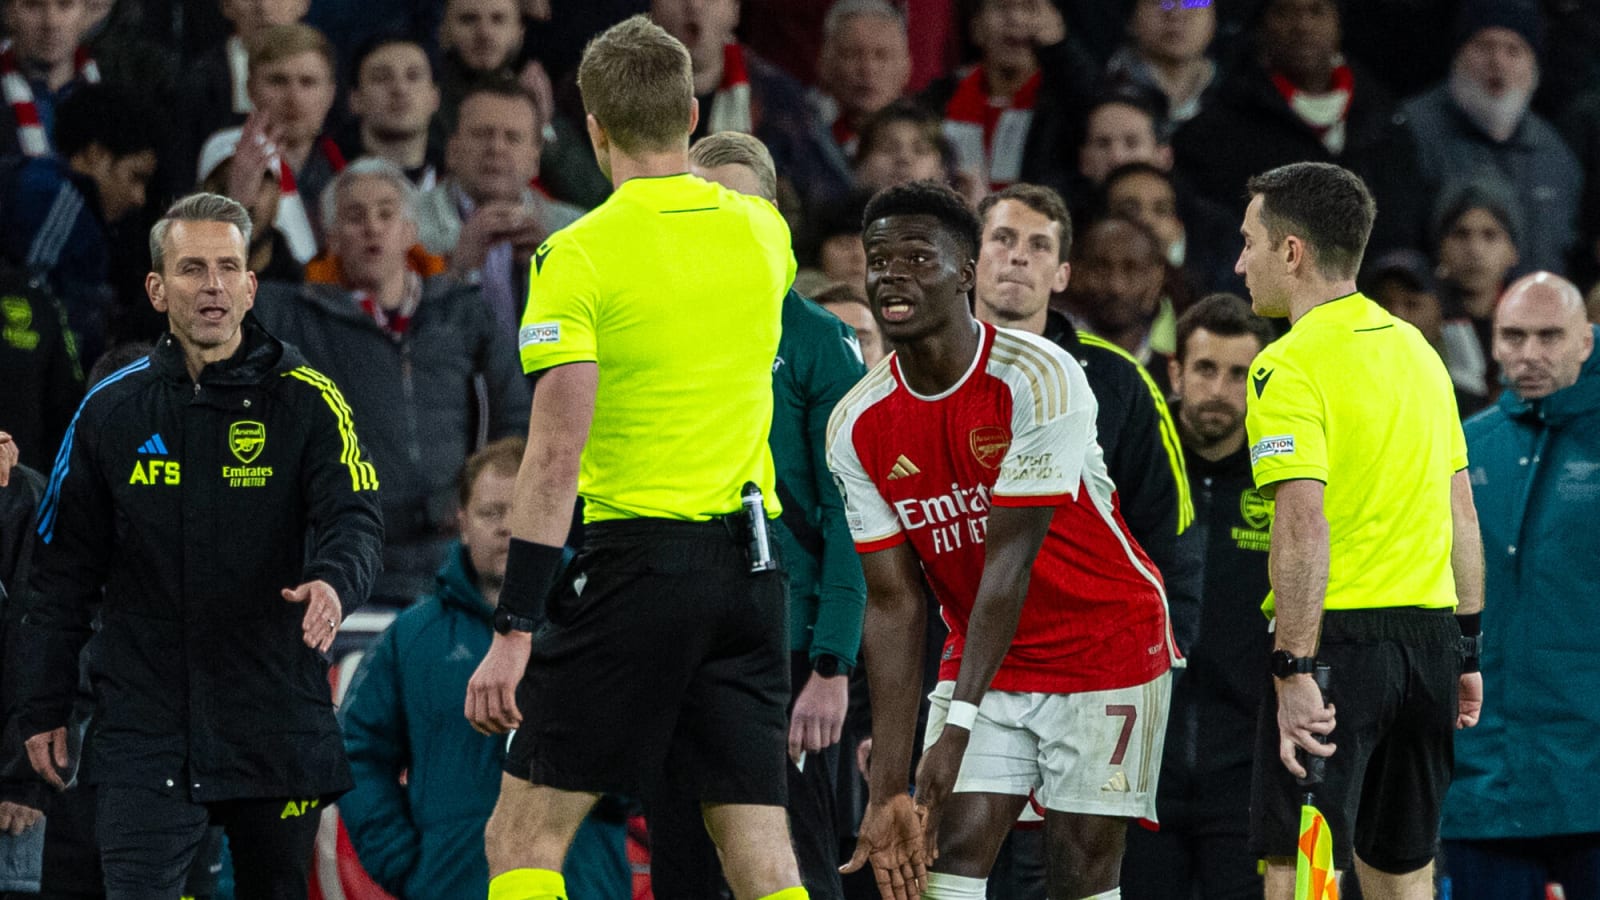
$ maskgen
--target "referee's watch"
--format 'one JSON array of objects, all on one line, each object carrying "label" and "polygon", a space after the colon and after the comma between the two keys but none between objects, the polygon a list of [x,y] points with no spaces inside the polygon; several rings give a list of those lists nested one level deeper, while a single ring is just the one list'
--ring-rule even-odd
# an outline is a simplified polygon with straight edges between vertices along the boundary
[{"label": "referee's watch", "polygon": [[495,632],[501,635],[506,635],[514,631],[530,633],[538,629],[538,622],[530,617],[518,615],[499,605],[494,612],[493,623]]},{"label": "referee's watch", "polygon": [[833,654],[822,653],[812,663],[812,670],[821,677],[830,678],[842,675],[849,675],[852,670],[852,666]]},{"label": "referee's watch", "polygon": [[1271,674],[1278,679],[1286,679],[1295,675],[1304,674],[1314,674],[1316,667],[1316,657],[1295,657],[1289,650],[1276,650],[1271,654],[1269,666]]}]

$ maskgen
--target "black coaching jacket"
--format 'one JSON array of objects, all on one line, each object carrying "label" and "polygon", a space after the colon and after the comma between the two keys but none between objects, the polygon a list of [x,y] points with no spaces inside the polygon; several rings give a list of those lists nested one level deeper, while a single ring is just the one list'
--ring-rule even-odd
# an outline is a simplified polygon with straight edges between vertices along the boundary
[{"label": "black coaching jacket", "polygon": [[104,590],[102,625],[95,637],[88,665],[97,703],[81,771],[88,782],[151,788],[202,803],[238,798],[323,796],[347,791],[352,784],[331,699],[326,658],[302,642],[303,605],[284,601],[279,590],[319,578],[337,590],[346,615],[364,600],[379,566],[382,537],[376,475],[359,442],[339,389],[247,315],[239,352],[189,378],[181,349],[170,333],[160,338],[153,353],[106,378],[90,391],[68,432],[40,508],[30,605],[21,627],[28,633],[7,665],[17,666],[23,680],[19,717],[24,737],[66,725],[78,675],[78,655],[91,636],[91,608]]}]

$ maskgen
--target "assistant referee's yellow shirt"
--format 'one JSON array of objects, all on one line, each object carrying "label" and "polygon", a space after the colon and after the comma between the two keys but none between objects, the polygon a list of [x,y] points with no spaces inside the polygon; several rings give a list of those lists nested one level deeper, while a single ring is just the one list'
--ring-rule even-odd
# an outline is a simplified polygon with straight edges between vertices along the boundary
[{"label": "assistant referee's yellow shirt", "polygon": [[[1254,483],[1269,497],[1279,481],[1310,478],[1325,483],[1324,509],[1329,525],[1330,558],[1325,610],[1397,607],[1454,607],[1457,602],[1450,558],[1452,541],[1451,478],[1467,465],[1466,447],[1449,376],[1439,356],[1417,330],[1358,293],[1316,306],[1295,323],[1288,334],[1265,348],[1253,361],[1246,416]],[[1263,610],[1274,610],[1270,593]]]},{"label": "assistant referee's yellow shirt", "polygon": [[772,372],[781,330],[781,305],[796,270],[787,224],[771,204],[685,174],[627,180],[599,207],[550,237],[531,259],[529,297],[519,333],[519,351],[525,373],[574,362],[597,362],[599,383],[592,428],[580,462],[579,493],[585,498],[585,521],[640,517],[699,520],[738,509],[742,484],[753,481],[762,488],[770,515],[780,512],[768,439],[773,407]]}]

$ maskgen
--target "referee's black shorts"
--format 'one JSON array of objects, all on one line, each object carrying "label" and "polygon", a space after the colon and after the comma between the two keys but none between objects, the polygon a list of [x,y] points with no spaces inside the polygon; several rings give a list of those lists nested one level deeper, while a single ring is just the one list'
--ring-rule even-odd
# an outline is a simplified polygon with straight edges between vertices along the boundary
[{"label": "referee's black shorts", "polygon": [[[1453,740],[1461,666],[1460,629],[1449,609],[1390,608],[1371,610],[1336,610],[1325,613],[1318,661],[1331,666],[1328,700],[1336,707],[1336,727],[1329,739],[1338,749],[1327,759],[1325,781],[1314,790],[1318,809],[1328,818],[1334,840],[1335,868],[1350,870],[1353,852],[1375,869],[1399,874],[1419,869],[1433,858],[1438,840],[1441,806],[1453,772]],[[1276,690],[1269,683],[1260,710],[1252,787],[1250,849],[1258,857],[1295,857],[1301,805],[1306,793],[1279,760]]]},{"label": "referee's black shorts", "polygon": [[513,776],[562,790],[637,794],[647,778],[661,771],[687,785],[700,802],[784,805],[789,675],[784,573],[749,574],[741,537],[721,521],[703,522],[633,519],[587,525],[583,552],[572,563],[547,603],[549,623],[534,635],[529,665],[516,695],[523,723],[512,738],[503,769]]}]

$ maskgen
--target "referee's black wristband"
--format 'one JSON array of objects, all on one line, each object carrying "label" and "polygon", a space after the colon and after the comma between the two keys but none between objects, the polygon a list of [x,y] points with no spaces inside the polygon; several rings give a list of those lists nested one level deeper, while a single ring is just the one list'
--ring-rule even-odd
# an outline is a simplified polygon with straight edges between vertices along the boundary
[{"label": "referee's black wristband", "polygon": [[1462,671],[1464,675],[1481,671],[1482,640],[1481,613],[1458,615],[1456,617],[1462,636],[1460,640],[1462,656]]},{"label": "referee's black wristband", "polygon": [[504,582],[500,596],[500,606],[515,615],[539,621],[544,619],[546,598],[561,569],[564,549],[513,538],[510,542]]}]

